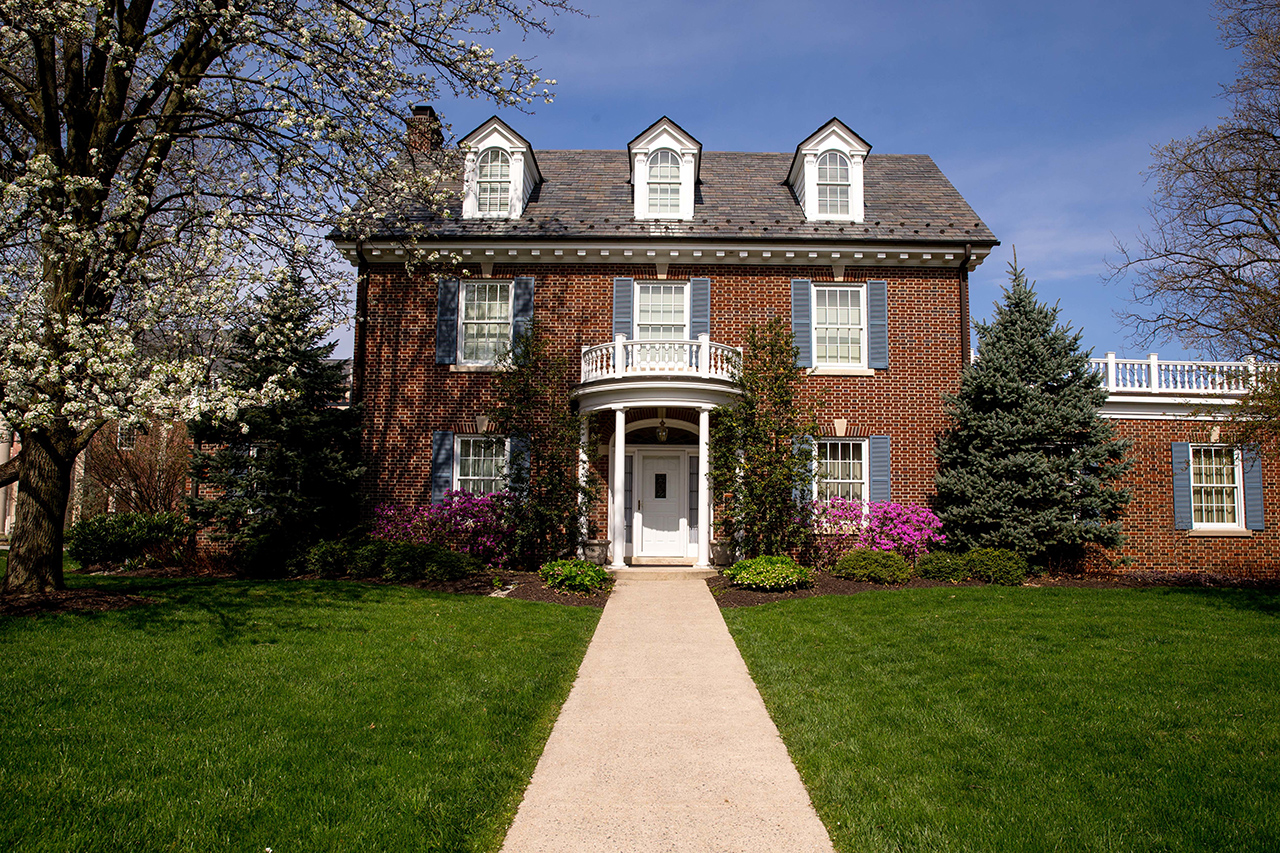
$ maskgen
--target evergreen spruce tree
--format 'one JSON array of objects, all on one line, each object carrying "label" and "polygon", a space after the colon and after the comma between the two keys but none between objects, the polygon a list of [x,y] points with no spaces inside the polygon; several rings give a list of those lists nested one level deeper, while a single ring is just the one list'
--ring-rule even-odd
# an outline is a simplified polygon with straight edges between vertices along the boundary
[{"label": "evergreen spruce tree", "polygon": [[975,323],[979,358],[963,372],[959,394],[944,397],[951,425],[938,444],[937,507],[950,543],[964,548],[1001,547],[1015,550],[1040,567],[1079,558],[1089,546],[1116,547],[1123,541],[1119,520],[1130,496],[1113,483],[1129,467],[1123,458],[1130,442],[1114,437],[1112,425],[1098,414],[1108,395],[1099,376],[1090,368],[1089,352],[1080,350],[1080,334],[1057,324],[1058,309],[1039,302],[1016,258],[1009,268],[1010,283],[991,323]]},{"label": "evergreen spruce tree", "polygon": [[279,574],[308,546],[321,539],[341,535],[352,528],[357,518],[357,480],[362,471],[359,461],[359,414],[355,407],[335,408],[346,392],[345,366],[330,359],[335,345],[322,342],[327,330],[320,325],[321,305],[296,278],[273,287],[264,298],[259,321],[237,332],[223,380],[240,388],[259,388],[272,376],[283,377],[279,384],[288,396],[272,405],[242,409],[231,418],[204,417],[188,424],[195,445],[190,472],[194,481],[220,490],[220,494],[189,501],[189,514],[200,525],[213,528],[213,538],[230,542],[241,568],[255,574]]}]

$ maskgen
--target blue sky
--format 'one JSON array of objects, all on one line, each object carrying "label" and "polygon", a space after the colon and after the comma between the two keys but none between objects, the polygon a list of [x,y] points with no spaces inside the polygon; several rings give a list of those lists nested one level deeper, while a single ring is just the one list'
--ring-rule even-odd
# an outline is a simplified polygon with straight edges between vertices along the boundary
[{"label": "blue sky", "polygon": [[[1061,318],[1083,331],[1085,347],[1137,357],[1149,351],[1113,313],[1126,307],[1126,287],[1102,282],[1117,239],[1131,243],[1147,222],[1150,187],[1143,182],[1153,146],[1192,134],[1227,111],[1219,86],[1233,79],[1239,55],[1221,45],[1209,0],[1122,0],[1046,4],[1024,2],[839,2],[835,0],[581,1],[588,18],[559,17],[552,37],[520,43],[504,35],[488,40],[502,53],[535,54],[546,76],[558,80],[556,101],[527,116],[508,110],[501,115],[536,148],[618,148],[666,113],[711,150],[788,151],[834,114],[873,144],[873,152],[929,154],[1003,243],[971,277],[973,316],[987,317],[1004,281],[1013,246],[1044,300],[1061,304]],[[483,101],[445,101],[435,104],[456,135],[463,135],[495,111]],[[1170,357],[1184,353],[1175,341],[1153,348]]]}]

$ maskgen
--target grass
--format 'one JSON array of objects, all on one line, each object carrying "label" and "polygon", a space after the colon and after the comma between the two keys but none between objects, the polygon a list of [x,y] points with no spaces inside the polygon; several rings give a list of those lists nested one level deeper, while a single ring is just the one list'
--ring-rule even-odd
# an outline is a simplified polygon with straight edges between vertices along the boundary
[{"label": "grass", "polygon": [[108,613],[0,619],[1,698],[0,849],[19,851],[215,850],[280,851],[379,850],[495,851],[502,839],[599,617],[598,610],[341,582],[133,581],[72,578],[73,583],[147,595],[159,604]]},{"label": "grass", "polygon": [[1239,591],[1160,589],[1139,590],[1015,589],[939,588],[814,598],[725,611],[725,617],[838,850],[853,851],[1275,851],[1280,837],[1280,676],[1280,595]]}]

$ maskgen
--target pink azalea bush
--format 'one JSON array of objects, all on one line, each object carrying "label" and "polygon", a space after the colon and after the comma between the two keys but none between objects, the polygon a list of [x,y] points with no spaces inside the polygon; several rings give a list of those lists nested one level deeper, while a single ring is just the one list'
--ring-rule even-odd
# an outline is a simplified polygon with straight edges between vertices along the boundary
[{"label": "pink azalea bush", "polygon": [[372,536],[384,540],[437,544],[474,557],[498,570],[507,570],[514,555],[509,545],[515,527],[512,521],[512,498],[504,493],[475,495],[462,491],[448,491],[441,503],[415,507],[404,507],[392,504],[382,504],[375,509]]},{"label": "pink azalea bush", "polygon": [[833,496],[830,500],[815,502],[813,515],[819,565],[832,566],[842,555],[856,547],[898,553],[911,562],[928,553],[930,548],[945,544],[946,538],[940,531],[941,521],[929,508],[920,505],[889,502],[866,502]]}]

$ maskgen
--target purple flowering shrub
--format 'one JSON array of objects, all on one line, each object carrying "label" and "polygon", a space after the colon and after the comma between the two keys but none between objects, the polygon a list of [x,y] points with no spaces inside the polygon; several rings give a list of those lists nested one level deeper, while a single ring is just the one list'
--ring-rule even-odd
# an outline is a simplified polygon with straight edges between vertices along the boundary
[{"label": "purple flowering shrub", "polygon": [[898,553],[911,562],[929,552],[930,548],[945,544],[946,538],[940,531],[941,521],[929,508],[920,505],[889,502],[870,503],[838,497],[814,503],[813,528],[817,542],[817,563],[825,567],[833,566],[841,556],[855,548],[864,548]]},{"label": "purple flowering shrub", "polygon": [[392,504],[382,504],[375,509],[372,537],[385,540],[436,544],[474,557],[496,570],[509,570],[515,555],[510,545],[514,528],[511,497],[504,493],[475,495],[462,491],[448,491],[441,503],[415,507],[403,507]]}]

